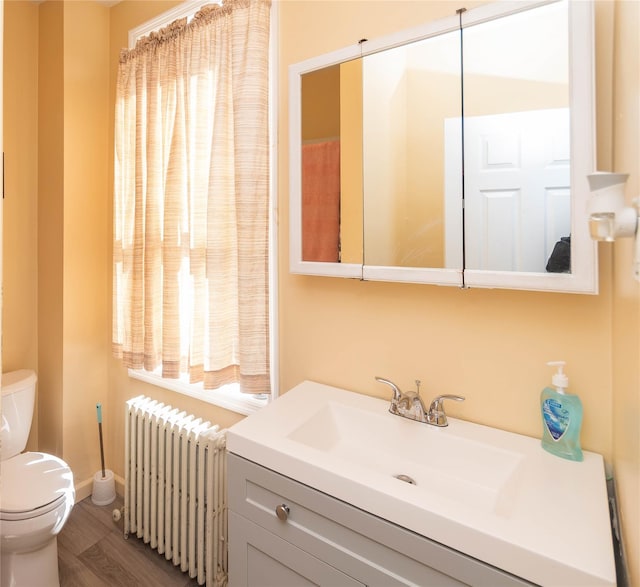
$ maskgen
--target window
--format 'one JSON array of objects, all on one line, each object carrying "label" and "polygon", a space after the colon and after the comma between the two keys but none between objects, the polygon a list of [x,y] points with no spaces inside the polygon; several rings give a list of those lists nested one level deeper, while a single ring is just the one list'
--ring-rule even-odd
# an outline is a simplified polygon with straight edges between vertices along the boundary
[{"label": "window", "polygon": [[[135,376],[244,413],[258,408],[272,394],[275,291],[271,192],[269,126],[272,116],[269,109],[269,68],[270,0],[229,0],[222,6],[206,5],[190,20],[172,11],[170,25],[138,40],[134,48],[121,54],[116,101],[114,207],[114,294],[113,350]],[[193,1],[178,8],[193,9]]]}]

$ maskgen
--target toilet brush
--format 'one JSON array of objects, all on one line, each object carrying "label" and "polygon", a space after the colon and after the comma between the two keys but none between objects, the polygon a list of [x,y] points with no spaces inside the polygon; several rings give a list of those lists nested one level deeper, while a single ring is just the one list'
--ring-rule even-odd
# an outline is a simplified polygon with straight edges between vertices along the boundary
[{"label": "toilet brush", "polygon": [[99,436],[100,452],[101,464],[102,476],[103,480],[106,477],[105,472],[104,449],[103,446],[102,423],[102,407],[100,403],[96,404]]},{"label": "toilet brush", "polygon": [[101,470],[94,475],[92,496],[91,497],[93,503],[100,506],[112,503],[115,499],[115,481],[113,472],[105,468],[104,450],[102,428],[102,407],[100,403],[96,403],[100,448]]}]

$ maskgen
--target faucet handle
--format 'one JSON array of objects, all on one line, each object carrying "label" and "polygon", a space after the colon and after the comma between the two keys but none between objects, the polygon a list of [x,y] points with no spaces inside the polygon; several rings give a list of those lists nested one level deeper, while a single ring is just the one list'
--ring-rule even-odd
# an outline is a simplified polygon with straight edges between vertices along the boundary
[{"label": "faucet handle", "polygon": [[387,385],[391,387],[393,391],[393,401],[399,401],[403,394],[396,384],[389,380],[375,375],[375,380],[379,382]]},{"label": "faucet handle", "polygon": [[465,397],[456,395],[444,394],[433,399],[430,405],[427,416],[429,423],[443,427],[448,425],[447,417],[444,410],[443,401],[445,400],[464,401]]}]

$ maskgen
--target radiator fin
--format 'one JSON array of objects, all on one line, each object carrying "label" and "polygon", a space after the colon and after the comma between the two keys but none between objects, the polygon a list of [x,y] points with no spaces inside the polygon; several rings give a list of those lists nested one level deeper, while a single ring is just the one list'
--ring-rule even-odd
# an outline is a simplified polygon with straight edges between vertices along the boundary
[{"label": "radiator fin", "polygon": [[209,587],[224,587],[227,583],[227,511],[225,447],[227,435],[219,427],[144,396],[139,396],[126,402],[125,427],[125,472],[124,527],[125,536],[135,534],[201,585]]}]

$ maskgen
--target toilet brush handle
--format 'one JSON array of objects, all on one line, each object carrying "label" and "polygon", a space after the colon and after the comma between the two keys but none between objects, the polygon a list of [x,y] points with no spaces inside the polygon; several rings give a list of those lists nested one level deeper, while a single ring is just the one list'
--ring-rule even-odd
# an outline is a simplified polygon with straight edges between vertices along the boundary
[{"label": "toilet brush handle", "polygon": [[99,432],[100,452],[102,475],[103,480],[106,476],[104,457],[103,441],[102,428],[102,408],[100,402],[96,406],[97,410],[98,428]]}]

